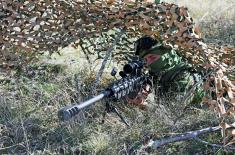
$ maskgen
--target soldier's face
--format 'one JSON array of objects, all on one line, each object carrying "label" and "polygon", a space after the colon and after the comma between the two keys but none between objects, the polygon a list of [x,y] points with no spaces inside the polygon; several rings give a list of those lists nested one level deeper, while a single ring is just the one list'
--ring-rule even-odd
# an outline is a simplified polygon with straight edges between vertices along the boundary
[{"label": "soldier's face", "polygon": [[144,56],[144,58],[147,64],[147,66],[151,65],[151,64],[160,59],[161,56],[157,54],[146,54],[148,55]]}]

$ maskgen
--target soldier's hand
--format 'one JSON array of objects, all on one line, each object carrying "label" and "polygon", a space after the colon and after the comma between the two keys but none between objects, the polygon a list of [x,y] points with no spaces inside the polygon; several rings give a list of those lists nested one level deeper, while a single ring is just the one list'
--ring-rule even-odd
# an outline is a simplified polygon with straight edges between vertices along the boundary
[{"label": "soldier's hand", "polygon": [[140,92],[138,92],[138,93],[134,98],[126,97],[127,102],[130,104],[136,105],[139,106],[145,106],[148,104],[144,101],[147,99],[148,95],[151,91],[151,89],[150,85],[146,85],[146,86],[142,88]]}]

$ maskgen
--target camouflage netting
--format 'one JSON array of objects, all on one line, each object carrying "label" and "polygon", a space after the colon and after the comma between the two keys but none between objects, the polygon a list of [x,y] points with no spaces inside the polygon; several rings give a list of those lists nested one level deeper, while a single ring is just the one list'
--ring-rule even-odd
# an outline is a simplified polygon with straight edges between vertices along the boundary
[{"label": "camouflage netting", "polygon": [[[234,135],[234,131],[225,129],[234,122],[227,121],[230,116],[234,117],[235,111],[235,92],[234,81],[229,80],[226,75],[232,74],[233,70],[235,57],[234,52],[231,47],[225,47],[207,46],[199,36],[199,30],[195,25],[192,18],[189,16],[187,8],[165,3],[158,4],[145,2],[139,3],[135,3],[127,0],[121,1],[110,0],[106,1],[97,0],[83,1],[69,0],[65,1],[59,0],[45,0],[25,1],[27,0],[16,1],[2,0],[0,6],[0,22],[1,26],[0,35],[0,66],[7,67],[13,56],[17,55],[19,51],[24,51],[25,55],[45,51],[56,52],[61,48],[68,46],[69,44],[80,45],[88,58],[90,54],[96,55],[101,58],[110,43],[114,40],[116,35],[120,30],[125,32],[121,42],[117,46],[118,50],[114,51],[113,56],[120,58],[127,55],[128,51],[132,50],[132,43],[129,39],[138,37],[144,35],[149,35],[164,40],[165,44],[171,44],[178,47],[180,53],[195,65],[214,70],[214,72],[205,83],[205,89],[207,93],[205,100],[218,114],[223,130],[224,143],[233,142],[225,140]],[[17,63],[18,58],[15,58],[13,62]],[[112,33],[108,30],[113,30]]]}]

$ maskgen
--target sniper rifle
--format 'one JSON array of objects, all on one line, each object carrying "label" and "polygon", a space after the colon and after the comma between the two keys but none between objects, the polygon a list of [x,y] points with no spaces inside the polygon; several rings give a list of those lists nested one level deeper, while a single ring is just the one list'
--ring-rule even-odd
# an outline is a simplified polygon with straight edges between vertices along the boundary
[{"label": "sniper rifle", "polygon": [[[112,82],[107,88],[102,91],[99,95],[95,96],[88,100],[82,103],[78,104],[71,105],[64,107],[58,111],[58,116],[61,121],[67,121],[74,117],[75,116],[83,109],[91,105],[104,98],[107,98],[116,101],[126,96],[131,96],[135,95],[135,97],[142,88],[144,86],[150,82],[150,77],[148,73],[144,73],[144,67],[146,63],[144,59],[141,59],[137,57],[136,57],[132,59],[132,61],[124,65],[123,70],[118,73],[122,77],[118,80],[115,76],[118,70],[114,68],[111,73],[111,75],[115,77],[116,81]],[[106,106],[118,115],[124,123],[128,126],[130,126],[117,110],[114,106],[109,103],[111,102],[106,102]]]}]

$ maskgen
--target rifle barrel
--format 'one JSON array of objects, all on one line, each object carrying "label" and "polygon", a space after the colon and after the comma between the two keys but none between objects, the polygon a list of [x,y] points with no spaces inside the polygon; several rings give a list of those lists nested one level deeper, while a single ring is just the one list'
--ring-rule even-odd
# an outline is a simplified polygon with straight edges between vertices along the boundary
[{"label": "rifle barrel", "polygon": [[102,99],[105,97],[109,96],[111,92],[109,91],[104,91],[104,92],[84,102],[79,104],[75,104],[73,105],[67,106],[59,110],[58,115],[59,119],[62,121],[67,121],[77,114],[78,114],[81,109],[85,108]]}]

